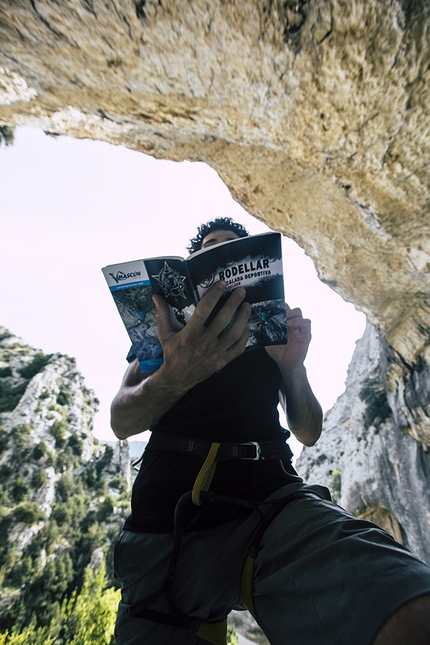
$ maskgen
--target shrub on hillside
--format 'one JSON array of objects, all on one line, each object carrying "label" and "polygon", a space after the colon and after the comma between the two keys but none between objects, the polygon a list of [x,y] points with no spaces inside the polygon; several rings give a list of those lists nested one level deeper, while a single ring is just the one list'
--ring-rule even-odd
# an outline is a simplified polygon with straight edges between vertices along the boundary
[{"label": "shrub on hillside", "polygon": [[36,502],[25,501],[20,504],[13,510],[12,515],[15,522],[20,522],[24,523],[28,525],[32,525],[37,523],[45,519],[45,515],[42,510]]},{"label": "shrub on hillside", "polygon": [[21,376],[26,379],[31,379],[43,369],[49,361],[53,354],[47,355],[38,352],[31,362],[19,370]]}]

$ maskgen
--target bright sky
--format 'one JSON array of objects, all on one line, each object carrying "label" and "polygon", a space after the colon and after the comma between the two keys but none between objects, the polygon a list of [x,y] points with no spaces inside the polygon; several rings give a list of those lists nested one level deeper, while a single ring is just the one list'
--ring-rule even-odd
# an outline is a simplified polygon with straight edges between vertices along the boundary
[{"label": "bright sky", "polygon": [[[78,367],[100,401],[100,410],[95,419],[95,435],[101,439],[115,440],[109,425],[109,406],[127,366],[125,359],[130,343],[100,269],[104,265],[158,255],[187,255],[185,248],[199,224],[217,216],[230,216],[244,224],[253,235],[270,229],[242,209],[231,197],[229,191],[214,171],[203,163],[158,161],[146,155],[104,143],[61,137],[54,139],[35,129],[19,128],[13,147],[0,149],[0,172],[2,191],[0,207],[2,240],[0,259],[0,323],[27,343],[48,353],[60,352],[76,358]],[[347,369],[357,340],[364,333],[365,317],[319,281],[312,262],[293,241],[283,238],[286,300],[291,307],[300,306],[304,316],[312,320],[313,338],[306,362],[309,379],[325,411],[329,409],[343,390]]]}]

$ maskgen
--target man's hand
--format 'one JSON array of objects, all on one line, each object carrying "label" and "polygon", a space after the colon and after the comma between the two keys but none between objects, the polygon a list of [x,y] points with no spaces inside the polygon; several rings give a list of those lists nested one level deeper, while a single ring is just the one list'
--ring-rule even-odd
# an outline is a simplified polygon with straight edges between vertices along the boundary
[{"label": "man's hand", "polygon": [[[205,326],[206,321],[224,293],[226,288],[225,282],[219,280],[209,290],[198,304],[189,322],[181,331],[177,332],[172,327],[168,305],[160,296],[153,296],[158,322],[158,336],[163,349],[164,361],[158,372],[174,386],[186,391],[198,383],[202,382],[224,367],[244,351],[249,335],[248,321],[250,313],[250,304],[243,302],[246,293],[243,288],[235,289],[208,327]],[[230,327],[224,332],[235,315],[236,317]]]},{"label": "man's hand", "polygon": [[302,368],[308,349],[311,339],[311,321],[308,319],[304,319],[300,308],[291,309],[286,303],[286,312],[288,336],[288,344],[284,345],[269,346],[265,348],[269,355],[278,365],[281,369],[285,369],[292,373]]},{"label": "man's hand", "polygon": [[281,394],[281,399],[287,415],[290,429],[299,441],[308,446],[312,446],[318,439],[321,433],[323,417],[321,407],[314,395],[308,381],[304,364],[311,338],[311,323],[309,319],[304,319],[299,308],[291,309],[286,304],[286,309],[288,336],[288,343],[284,345],[270,346],[265,348],[270,357],[277,363],[282,375],[284,390]]},{"label": "man's hand", "polygon": [[[149,429],[190,389],[224,367],[231,361],[243,353],[249,336],[248,320],[250,313],[249,303],[244,303],[245,289],[235,289],[210,324],[206,328],[205,323],[227,288],[225,282],[216,282],[199,302],[188,324],[181,331],[176,332],[171,325],[169,308],[164,299],[158,296],[153,296],[157,308],[158,334],[163,348],[164,362],[158,370],[152,373],[142,374],[137,359],[131,364],[126,372],[120,389],[111,406],[111,425],[117,437],[123,439]],[[230,327],[224,331],[235,315],[236,316]]]}]

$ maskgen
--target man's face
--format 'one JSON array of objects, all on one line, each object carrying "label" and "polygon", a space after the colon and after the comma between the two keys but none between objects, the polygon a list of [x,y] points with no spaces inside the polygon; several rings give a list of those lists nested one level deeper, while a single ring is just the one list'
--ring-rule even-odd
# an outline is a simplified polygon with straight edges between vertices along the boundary
[{"label": "man's face", "polygon": [[201,248],[203,249],[221,243],[231,240],[240,238],[237,234],[230,230],[222,230],[221,229],[213,231],[203,238],[202,244]]}]

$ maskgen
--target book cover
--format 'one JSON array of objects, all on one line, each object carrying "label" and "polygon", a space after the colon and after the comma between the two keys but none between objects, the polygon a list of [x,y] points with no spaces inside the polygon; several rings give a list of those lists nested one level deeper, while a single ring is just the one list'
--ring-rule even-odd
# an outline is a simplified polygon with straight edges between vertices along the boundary
[{"label": "book cover", "polygon": [[155,313],[155,306],[152,300],[153,291],[149,277],[143,260],[140,260],[113,265],[103,268],[104,275],[119,313],[132,343],[132,352],[138,359],[143,372],[154,371],[159,368],[163,360],[163,354],[157,333],[157,321]]},{"label": "book cover", "polygon": [[165,298],[170,307],[172,324],[179,331],[189,320],[198,302],[216,280],[225,280],[227,285],[226,292],[208,320],[207,325],[222,306],[232,290],[240,286],[246,288],[246,300],[251,304],[250,333],[246,349],[287,343],[286,311],[284,297],[281,236],[278,232],[236,239],[201,250],[185,259],[174,257],[149,258],[105,267],[103,272],[121,317],[132,342],[132,351],[138,358],[143,372],[153,371],[159,367],[162,361],[162,351],[157,334],[157,325],[152,294],[159,294]]},{"label": "book cover", "polygon": [[251,304],[250,327],[250,335],[246,349],[287,343],[286,328],[286,315],[284,293],[281,235],[277,233],[265,233],[260,235],[250,236],[229,241],[200,251],[188,257],[190,282],[197,288],[196,298],[199,300],[216,280],[225,280],[227,284],[226,292],[218,305],[217,310],[223,305],[231,290],[243,286],[246,290],[246,300]]}]

